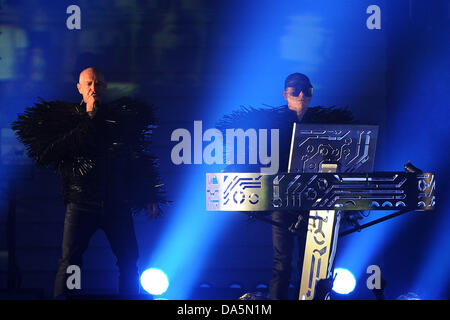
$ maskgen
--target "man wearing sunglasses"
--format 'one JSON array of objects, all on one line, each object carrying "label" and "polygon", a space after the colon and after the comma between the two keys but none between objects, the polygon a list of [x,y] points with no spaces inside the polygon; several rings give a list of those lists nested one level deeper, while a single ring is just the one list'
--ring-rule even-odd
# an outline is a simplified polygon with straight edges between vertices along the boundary
[{"label": "man wearing sunglasses", "polygon": [[[332,107],[309,107],[313,93],[313,87],[308,77],[300,73],[292,73],[285,79],[283,97],[287,101],[287,105],[275,107],[263,108],[243,107],[222,118],[215,127],[224,131],[228,128],[240,128],[244,130],[251,128],[265,129],[270,128],[279,129],[279,172],[288,172],[289,154],[293,123],[314,123],[319,124],[348,123],[354,120],[349,110]],[[305,242],[305,237],[300,236],[306,234],[308,212],[288,211],[276,211],[271,213],[272,219],[275,223],[272,227],[273,257],[273,266],[268,298],[285,300],[290,298],[289,293],[289,287],[292,271],[292,258],[296,236],[298,233],[299,263],[295,270],[301,271]],[[224,172],[255,172],[256,169],[247,165],[229,165]],[[242,300],[260,299],[260,294],[248,293],[241,297]],[[295,233],[290,231],[297,223],[300,213],[305,219],[296,228]],[[296,298],[299,288],[299,280],[296,284]]]},{"label": "man wearing sunglasses", "polygon": [[283,95],[284,99],[288,102],[288,108],[293,111],[297,114],[298,121],[300,122],[308,109],[310,103],[312,99],[313,92],[313,88],[308,77],[300,73],[295,73],[288,76],[285,81],[285,90],[283,91]]},{"label": "man wearing sunglasses", "polygon": [[[273,299],[280,299],[285,300],[289,298],[289,286],[292,270],[292,258],[294,247],[295,236],[287,229],[297,222],[299,212],[274,211],[271,219],[279,225],[272,225],[273,263],[272,276],[269,287],[269,297]],[[295,73],[288,76],[285,81],[283,96],[287,103],[287,108],[292,111],[288,113],[295,122],[301,122],[307,113],[312,99],[313,89],[309,79],[306,75],[299,73]],[[288,156],[287,147],[280,148],[281,168],[282,171],[287,171],[287,164]],[[298,245],[299,253],[299,265],[303,259],[303,254],[305,242],[303,238],[299,237]],[[300,232],[306,234],[306,224],[302,224]],[[287,144],[287,141],[280,141],[281,144]],[[291,128],[291,124],[286,124]],[[283,136],[287,137],[287,134]]]},{"label": "man wearing sunglasses", "polygon": [[[294,248],[295,234],[291,231],[295,226],[298,243],[298,265],[295,267],[298,274],[295,287],[295,297],[298,297],[301,275],[306,237],[308,216],[309,212],[274,211],[271,218],[278,224],[272,226],[273,258],[273,263],[272,276],[269,287],[269,299],[289,299],[289,287],[292,270],[292,260]],[[316,123],[320,124],[343,123],[349,123],[354,121],[351,112],[347,110],[333,107],[309,107],[313,94],[313,87],[309,79],[306,75],[299,73],[293,73],[286,78],[284,87],[283,96],[286,101],[290,116],[286,116],[286,128],[280,125],[281,138],[280,143],[280,172],[287,172],[287,166],[289,155],[290,136],[287,135],[292,133],[292,122],[303,123]]]}]

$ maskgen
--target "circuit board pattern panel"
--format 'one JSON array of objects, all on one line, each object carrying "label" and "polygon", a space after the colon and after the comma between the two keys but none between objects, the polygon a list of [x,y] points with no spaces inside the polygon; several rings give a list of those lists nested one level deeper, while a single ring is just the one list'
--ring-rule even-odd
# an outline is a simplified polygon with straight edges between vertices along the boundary
[{"label": "circuit board pattern panel", "polygon": [[434,210],[435,202],[435,181],[433,173],[381,172],[369,173],[282,173],[275,175],[265,175],[257,173],[208,173],[206,177],[206,206],[208,211],[262,211],[285,210],[425,210]]},{"label": "circuit board pattern panel", "polygon": [[322,163],[335,163],[339,164],[338,172],[373,172],[374,158],[378,133],[378,126],[336,125],[316,125],[294,124],[293,143],[290,157],[289,172],[319,172]]}]

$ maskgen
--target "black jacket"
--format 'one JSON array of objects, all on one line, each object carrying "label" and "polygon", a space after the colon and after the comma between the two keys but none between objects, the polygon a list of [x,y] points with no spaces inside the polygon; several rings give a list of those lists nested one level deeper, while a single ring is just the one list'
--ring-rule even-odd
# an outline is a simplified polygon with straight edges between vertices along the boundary
[{"label": "black jacket", "polygon": [[[279,172],[287,172],[289,157],[289,153],[293,127],[293,122],[299,122],[296,113],[290,110],[286,104],[282,106],[266,108],[242,107],[225,116],[217,123],[216,127],[225,133],[225,130],[231,128],[252,129],[279,129]],[[320,124],[342,124],[355,123],[352,113],[347,108],[325,107],[318,106],[314,107],[310,107],[302,118],[301,123]],[[251,166],[247,165],[235,165],[227,167],[227,171],[246,172],[259,172],[260,165]],[[271,133],[268,133],[269,138]],[[270,150],[270,145],[267,149]]]},{"label": "black jacket", "polygon": [[156,160],[151,154],[151,135],[156,123],[152,107],[141,101],[125,97],[107,104],[100,105],[94,117],[90,118],[86,111],[86,105],[59,101],[51,102],[42,101],[25,110],[24,114],[20,114],[12,126],[20,140],[26,147],[29,156],[34,159],[38,166],[51,168],[61,175],[64,203],[73,202],[78,203],[82,202],[103,201],[117,205],[125,205],[134,210],[141,210],[150,202],[165,202],[157,170]]}]

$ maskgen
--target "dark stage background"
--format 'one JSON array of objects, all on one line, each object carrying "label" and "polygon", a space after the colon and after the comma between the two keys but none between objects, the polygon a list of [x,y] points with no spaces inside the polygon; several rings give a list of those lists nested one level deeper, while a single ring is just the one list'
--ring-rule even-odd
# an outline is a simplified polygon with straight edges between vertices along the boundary
[{"label": "dark stage background", "polygon": [[[178,128],[193,130],[193,120],[202,120],[204,129],[213,127],[216,121],[240,106],[282,105],[283,80],[289,73],[302,72],[309,76],[315,89],[312,105],[348,106],[361,121],[380,124],[380,138],[377,146],[376,171],[401,171],[408,160],[425,171],[436,172],[437,208],[432,213],[414,212],[341,239],[336,266],[351,269],[357,280],[356,288],[350,295],[335,297],[339,299],[374,299],[366,286],[368,265],[379,265],[387,282],[386,295],[389,300],[412,291],[423,299],[449,299],[450,236],[449,160],[449,86],[450,80],[449,1],[322,0],[318,1],[209,1],[205,0],[151,1],[76,1],[0,0],[0,99],[2,204],[0,214],[0,288],[8,289],[7,216],[12,204],[16,206],[16,258],[21,277],[15,284],[22,289],[38,289],[28,297],[51,298],[61,243],[65,208],[62,203],[59,178],[49,171],[34,169],[11,134],[10,123],[39,97],[49,100],[81,101],[76,87],[79,71],[93,64],[103,70],[109,85],[107,99],[128,95],[141,97],[159,107],[160,128],[156,131],[155,153],[159,155],[162,173],[173,204],[164,208],[165,217],[149,222],[143,215],[135,218],[140,254],[139,266],[141,270],[151,267],[161,268],[169,276],[170,286],[163,299],[236,299],[244,292],[262,290],[268,285],[272,264],[271,230],[268,224],[248,220],[244,215],[227,213],[213,214],[205,212],[205,173],[221,170],[217,166],[197,165],[175,165],[170,161],[171,133]],[[89,294],[108,294],[116,291],[117,268],[105,236],[99,230],[92,239],[82,267],[82,289]],[[381,29],[369,30],[366,25],[368,5],[377,5],[381,10]],[[78,5],[81,11],[81,29],[69,30],[66,25],[69,5]],[[372,213],[365,221],[372,220],[385,213]],[[17,192],[11,197],[12,186]]]}]

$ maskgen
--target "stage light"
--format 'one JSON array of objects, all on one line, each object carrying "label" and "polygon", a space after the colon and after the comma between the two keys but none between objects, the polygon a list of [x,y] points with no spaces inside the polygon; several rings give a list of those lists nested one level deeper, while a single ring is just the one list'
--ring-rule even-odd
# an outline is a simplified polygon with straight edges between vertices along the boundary
[{"label": "stage light", "polygon": [[421,299],[416,293],[412,292],[408,292],[408,293],[398,296],[396,300],[421,300]]},{"label": "stage light", "polygon": [[348,270],[344,268],[338,268],[334,270],[335,281],[334,279],[332,290],[340,294],[348,294],[353,291],[356,285],[356,281],[355,278],[352,273]]},{"label": "stage light", "polygon": [[168,289],[169,283],[168,277],[166,275],[162,270],[155,268],[149,268],[143,272],[140,278],[141,286],[149,293],[153,295],[160,295],[164,293]]}]

